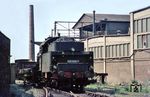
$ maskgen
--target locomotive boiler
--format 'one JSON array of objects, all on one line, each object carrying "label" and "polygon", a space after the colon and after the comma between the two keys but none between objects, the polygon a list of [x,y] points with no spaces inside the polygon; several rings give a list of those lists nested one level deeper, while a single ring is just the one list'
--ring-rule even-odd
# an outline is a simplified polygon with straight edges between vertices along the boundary
[{"label": "locomotive boiler", "polygon": [[94,75],[93,68],[93,53],[91,52],[85,52],[84,49],[84,45],[82,42],[76,41],[75,40],[75,39],[67,37],[48,37],[40,46],[40,50],[37,57],[37,63],[36,70],[34,71],[36,79],[36,82],[41,85],[46,85],[52,87],[64,89],[78,89],[83,90],[83,87],[91,82]]}]

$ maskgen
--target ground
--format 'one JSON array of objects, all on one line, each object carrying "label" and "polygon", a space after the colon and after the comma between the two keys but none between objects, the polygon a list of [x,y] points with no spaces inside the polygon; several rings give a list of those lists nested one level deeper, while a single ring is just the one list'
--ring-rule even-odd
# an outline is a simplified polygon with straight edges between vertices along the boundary
[{"label": "ground", "polygon": [[130,84],[118,85],[113,85],[103,84],[95,83],[97,84],[92,84],[85,87],[85,90],[89,91],[98,92],[96,93],[100,92],[108,94],[112,97],[150,97],[150,86],[148,85],[142,85],[141,92],[139,87],[138,89],[140,90],[136,92],[131,92],[130,89]]},{"label": "ground", "polygon": [[[142,85],[142,87],[141,91],[135,92],[130,92],[130,85],[126,84],[122,85],[112,85],[104,84],[94,83],[96,84],[91,84],[85,87],[85,90],[97,93],[103,93],[109,95],[111,96],[109,97],[150,97],[150,86],[148,85]],[[17,84],[11,84],[10,86],[10,90],[12,97],[44,97],[44,90],[42,89],[34,88],[30,86],[25,86]]]},{"label": "ground", "polygon": [[26,87],[22,85],[15,84],[11,84],[10,87],[10,92],[12,96],[13,97],[44,97],[44,90],[42,89],[33,88],[30,86]]}]

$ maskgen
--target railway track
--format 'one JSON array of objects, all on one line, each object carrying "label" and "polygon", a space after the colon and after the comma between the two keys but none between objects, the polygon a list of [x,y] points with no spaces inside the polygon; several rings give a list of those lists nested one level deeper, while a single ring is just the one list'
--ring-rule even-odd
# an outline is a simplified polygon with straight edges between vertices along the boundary
[{"label": "railway track", "polygon": [[44,89],[45,93],[45,97],[113,97],[113,96],[106,94],[102,93],[98,93],[90,92],[86,91],[85,93],[75,93],[71,91],[69,92],[64,91],[60,90],[47,87],[42,88]]}]

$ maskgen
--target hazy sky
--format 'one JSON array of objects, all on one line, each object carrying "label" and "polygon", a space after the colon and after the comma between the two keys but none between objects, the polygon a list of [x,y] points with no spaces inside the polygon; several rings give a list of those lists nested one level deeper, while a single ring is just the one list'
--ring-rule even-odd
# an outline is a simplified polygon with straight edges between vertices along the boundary
[{"label": "hazy sky", "polygon": [[[29,5],[33,4],[34,5],[35,17],[35,40],[43,41],[41,40],[43,40],[51,34],[50,32],[54,25],[53,26],[54,21],[76,21],[80,18],[83,13],[92,13],[93,9],[94,11],[95,9],[96,13],[121,14],[129,14],[129,12],[145,7],[150,6],[150,0],[1,0],[0,3],[0,30],[7,36],[11,39],[11,53],[12,57],[11,58],[11,62],[14,62],[15,59],[28,58],[28,41],[29,41],[28,37],[29,27],[28,28],[29,22]],[[36,49],[36,54],[37,52],[38,49]]]}]

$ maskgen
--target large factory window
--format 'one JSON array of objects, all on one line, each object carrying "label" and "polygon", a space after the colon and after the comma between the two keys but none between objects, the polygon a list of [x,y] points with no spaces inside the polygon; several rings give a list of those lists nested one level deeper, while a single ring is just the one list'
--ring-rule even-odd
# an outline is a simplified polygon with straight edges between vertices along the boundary
[{"label": "large factory window", "polygon": [[148,18],[147,21],[147,31],[150,32],[150,18]]},{"label": "large factory window", "polygon": [[128,42],[127,47],[127,56],[131,55],[130,54],[129,51],[130,53],[130,44]]},{"label": "large factory window", "polygon": [[150,32],[150,18],[143,18],[145,19],[135,20],[134,23],[134,33],[148,32]]},{"label": "large factory window", "polygon": [[148,44],[147,42],[147,47],[150,48],[150,34],[147,35],[148,40],[147,38]]},{"label": "large factory window", "polygon": [[134,23],[134,33],[137,33],[137,27],[138,29],[137,24],[137,20],[135,20]]},{"label": "large factory window", "polygon": [[[128,57],[129,55],[129,45],[131,44],[127,43],[124,43],[126,44],[121,44],[111,45],[107,45],[106,48],[106,57],[109,58],[124,57]],[[104,52],[103,51],[104,47],[102,46],[97,46],[95,47],[90,47],[89,50],[92,51],[93,51],[94,55],[94,59],[103,58],[103,54]]]},{"label": "large factory window", "polygon": [[142,25],[140,24],[142,24],[141,20],[138,20],[138,31],[136,32],[141,33],[142,31]]},{"label": "large factory window", "polygon": [[126,44],[122,44],[112,45],[106,46],[106,55],[108,58],[121,57],[125,57],[129,56],[129,43],[124,43]]},{"label": "large factory window", "polygon": [[96,47],[94,47],[94,59],[98,58],[97,57]]},{"label": "large factory window", "polygon": [[104,49],[104,47],[103,46],[99,47],[101,48],[100,54],[101,58],[102,58],[104,54],[103,55],[104,51],[103,53]]},{"label": "large factory window", "polygon": [[142,42],[143,48],[147,48],[147,35],[142,35]]},{"label": "large factory window", "polygon": [[150,48],[150,34],[146,34],[142,35],[138,35],[137,38],[137,48]]},{"label": "large factory window", "polygon": [[129,56],[129,43],[125,44],[124,45],[124,52],[125,50],[124,56]]},{"label": "large factory window", "polygon": [[116,50],[116,45],[112,45],[112,57],[116,57],[115,53],[116,54],[115,48]]},{"label": "large factory window", "polygon": [[116,50],[117,56],[117,57],[121,56],[119,54],[120,50],[119,49],[119,45],[116,45],[117,51]]},{"label": "large factory window", "polygon": [[104,57],[103,56],[103,46],[97,46],[95,47],[91,47],[90,46],[89,51],[93,51],[93,52],[94,56],[93,54],[95,60],[96,59]]},{"label": "large factory window", "polygon": [[110,50],[109,54],[110,56],[108,57],[112,57],[112,45],[109,45],[111,46],[107,46],[109,47],[109,52]]},{"label": "large factory window", "polygon": [[144,19],[142,19],[142,32],[147,32],[147,27],[146,18]]},{"label": "large factory window", "polygon": [[92,47],[94,48],[94,52],[93,50],[94,54],[94,59],[96,59],[96,47]]},{"label": "large factory window", "polygon": [[110,56],[110,46],[106,46],[106,57],[109,58]]},{"label": "large factory window", "polygon": [[121,48],[121,43],[119,46],[119,57],[123,56],[122,55],[122,54],[121,51],[122,53]]},{"label": "large factory window", "polygon": [[99,58],[99,47],[97,47],[97,58]]},{"label": "large factory window", "polygon": [[143,48],[142,41],[142,36],[140,35],[138,36],[137,37],[137,48]]},{"label": "large factory window", "polygon": [[126,56],[127,51],[126,47],[128,47],[126,45],[128,44],[123,44],[123,53],[122,51],[123,54],[121,55]]},{"label": "large factory window", "polygon": [[123,55],[123,51],[124,53],[123,48],[123,44],[120,44],[120,55],[122,58]]}]

